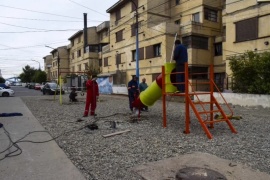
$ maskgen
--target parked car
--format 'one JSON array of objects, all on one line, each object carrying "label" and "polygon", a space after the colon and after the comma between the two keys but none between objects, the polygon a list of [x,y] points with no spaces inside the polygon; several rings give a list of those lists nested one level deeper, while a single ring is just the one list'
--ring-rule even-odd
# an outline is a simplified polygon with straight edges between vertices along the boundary
[{"label": "parked car", "polygon": [[[60,94],[60,90],[59,86],[55,83],[46,83],[43,88],[42,93],[43,91],[43,95],[47,94],[46,95]],[[63,89],[61,89],[61,94],[65,94],[65,93]]]},{"label": "parked car", "polygon": [[15,86],[22,86],[22,83],[21,82],[17,82],[16,81]]},{"label": "parked car", "polygon": [[11,88],[4,83],[0,83],[0,87],[7,89]]},{"label": "parked car", "polygon": [[41,88],[41,84],[37,83],[36,82],[34,89],[36,90],[40,90]]},{"label": "parked car", "polygon": [[35,83],[29,83],[28,88],[30,89],[34,89],[35,87]]},{"label": "parked car", "polygon": [[14,91],[11,89],[6,89],[2,87],[0,87],[0,96],[4,97],[8,97],[14,95]]}]

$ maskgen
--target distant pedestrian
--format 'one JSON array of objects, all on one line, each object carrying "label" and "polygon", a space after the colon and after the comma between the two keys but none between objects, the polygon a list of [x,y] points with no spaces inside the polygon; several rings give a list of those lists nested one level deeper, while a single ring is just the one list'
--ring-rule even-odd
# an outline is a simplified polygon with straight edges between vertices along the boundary
[{"label": "distant pedestrian", "polygon": [[[87,93],[86,98],[86,102],[84,114],[84,117],[87,117],[89,114],[89,107],[91,110],[90,115],[93,116],[97,115],[95,113],[96,105],[99,95],[99,90],[98,85],[96,81],[97,77],[96,75],[92,75],[92,79],[87,81],[86,83]],[[90,106],[91,104],[91,108]]]},{"label": "distant pedestrian", "polygon": [[188,57],[187,48],[183,45],[182,45],[180,40],[176,40],[175,43],[174,55],[174,59],[176,62],[176,72],[180,73],[178,74],[176,74],[176,82],[179,83],[184,83],[182,84],[178,84],[176,85],[179,92],[184,92],[185,90],[185,83],[184,85],[185,79],[185,73],[184,75],[185,69],[185,63],[188,62]]},{"label": "distant pedestrian", "polygon": [[135,76],[134,75],[131,81],[130,80],[128,84],[128,88],[129,104],[130,109],[133,113],[133,106],[132,104],[139,95],[139,91],[138,86],[137,77]]},{"label": "distant pedestrian", "polygon": [[[141,84],[140,82],[139,87],[140,93],[147,89],[148,87],[147,82],[146,84],[146,80],[147,79],[143,78]],[[143,111],[145,111],[143,110],[148,111],[148,106],[144,106],[144,108],[143,106],[141,110]]]}]

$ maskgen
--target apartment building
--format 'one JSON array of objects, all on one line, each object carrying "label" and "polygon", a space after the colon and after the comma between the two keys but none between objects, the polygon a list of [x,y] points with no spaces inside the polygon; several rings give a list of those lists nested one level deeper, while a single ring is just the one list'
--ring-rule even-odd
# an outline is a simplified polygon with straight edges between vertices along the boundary
[{"label": "apartment building", "polygon": [[[145,77],[150,84],[161,72],[161,67],[166,62],[170,62],[173,49],[174,39],[177,32],[177,39],[183,40],[181,41],[188,49],[190,69],[193,72],[203,71],[207,72],[209,64],[214,63],[215,59],[215,38],[222,35],[222,9],[224,0],[195,0],[191,1],[187,0],[173,0],[169,1],[161,0],[152,1],[148,0],[133,0],[137,6],[139,27],[139,58],[140,78]],[[107,13],[110,13],[110,44],[103,53],[103,72],[115,74],[120,71],[123,76],[126,76],[121,83],[126,83],[131,79],[131,75],[135,75],[136,64],[135,59],[135,38],[136,6],[129,0],[120,0],[107,10]],[[223,73],[225,72],[225,64],[223,69],[219,68],[220,64],[215,63],[216,69]],[[191,77],[197,79],[207,78],[207,76],[196,76]],[[218,55],[222,58],[222,54]]]},{"label": "apartment building", "polygon": [[89,68],[93,68],[98,69],[101,65],[101,48],[109,43],[109,21],[105,21],[98,26],[96,27],[88,27],[87,30],[87,36],[86,43],[84,39],[84,34],[83,30],[81,30],[76,33],[69,38],[70,42],[71,42],[69,46],[68,45],[70,57],[70,64],[69,66],[70,74],[83,75]]},{"label": "apartment building", "polygon": [[[51,51],[52,56],[51,69],[50,67],[51,73],[51,75],[50,76],[52,81],[58,81],[58,74],[60,77],[60,74],[62,78],[69,74],[69,52],[67,46],[60,46],[62,47],[57,47],[57,48]],[[59,60],[59,66],[58,65],[58,58]],[[59,68],[59,72],[58,69],[58,67]]]},{"label": "apartment building", "polygon": [[264,0],[251,0],[239,1],[227,0],[226,5],[223,11],[223,26],[225,30],[224,37],[225,41],[223,43],[223,61],[227,60],[226,63],[226,72],[229,78],[231,73],[229,66],[228,57],[241,54],[247,51],[247,50],[252,51],[261,52],[270,50],[270,13],[270,1]]},{"label": "apartment building", "polygon": [[44,57],[43,56],[44,62],[44,71],[46,72],[47,76],[47,81],[51,81],[51,74],[52,60],[52,55],[48,55]]}]

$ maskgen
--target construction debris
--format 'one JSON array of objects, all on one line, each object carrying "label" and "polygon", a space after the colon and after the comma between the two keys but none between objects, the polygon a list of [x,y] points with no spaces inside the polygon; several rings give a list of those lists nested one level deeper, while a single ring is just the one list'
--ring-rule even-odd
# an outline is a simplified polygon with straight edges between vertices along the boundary
[{"label": "construction debris", "polygon": [[132,131],[130,130],[123,130],[125,131],[121,131],[109,134],[105,135],[102,136],[105,138],[117,135],[121,134]]}]

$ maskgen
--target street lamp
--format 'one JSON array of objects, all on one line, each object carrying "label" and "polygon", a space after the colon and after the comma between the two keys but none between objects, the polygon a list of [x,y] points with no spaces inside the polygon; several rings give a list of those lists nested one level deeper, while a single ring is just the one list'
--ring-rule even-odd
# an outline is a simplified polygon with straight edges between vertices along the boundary
[{"label": "street lamp", "polygon": [[40,66],[40,62],[35,60],[31,60],[36,62],[39,63],[39,70],[41,70]]},{"label": "street lamp", "polygon": [[57,74],[58,80],[57,81],[59,85],[59,79],[60,69],[59,71],[60,67],[60,60],[59,53],[58,49],[53,48],[49,46],[45,45],[45,47],[50,48],[56,51],[57,51],[57,60],[58,70]]},{"label": "street lamp", "polygon": [[136,14],[135,13],[136,18],[136,22],[135,26],[136,30],[136,75],[138,79],[138,83],[139,81],[139,74],[140,76],[139,69],[139,40],[138,33],[139,29],[138,24],[138,7],[136,3],[135,4],[134,0],[130,0],[134,5],[135,6]]}]

